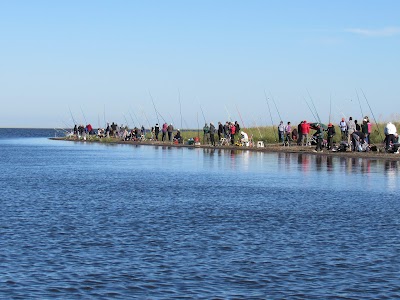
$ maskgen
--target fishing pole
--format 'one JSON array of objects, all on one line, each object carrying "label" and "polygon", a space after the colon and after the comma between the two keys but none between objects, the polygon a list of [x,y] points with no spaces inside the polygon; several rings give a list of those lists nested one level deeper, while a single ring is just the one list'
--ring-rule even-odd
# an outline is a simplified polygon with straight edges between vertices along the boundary
[{"label": "fishing pole", "polygon": [[372,110],[368,100],[366,96],[365,95],[365,94],[362,89],[361,90],[368,105],[372,115],[374,119],[376,126],[377,124],[377,129],[380,137],[383,141],[383,138],[379,129],[379,127],[375,117]]},{"label": "fishing pole", "polygon": [[225,109],[226,111],[230,122],[232,122],[232,119],[230,114],[225,104]]},{"label": "fishing pole", "polygon": [[332,102],[332,98],[330,93],[330,104],[329,119],[329,123],[331,123],[331,108],[332,104],[331,106]]},{"label": "fishing pole", "polygon": [[318,120],[316,117],[309,104],[303,96],[303,99],[307,105],[315,120]]},{"label": "fishing pole", "polygon": [[256,122],[256,119],[253,117],[254,126],[256,127],[259,133],[260,139],[262,139],[263,138],[260,130]]},{"label": "fishing pole", "polygon": [[73,116],[72,112],[69,106],[68,105],[69,110],[72,120],[74,123],[75,126],[77,124],[74,117]]},{"label": "fishing pole", "polygon": [[244,129],[246,128],[241,115],[239,110],[236,104],[235,105],[237,110],[241,121]]},{"label": "fishing pole", "polygon": [[104,125],[105,127],[103,128],[107,128],[106,115],[105,110],[106,112],[105,105],[104,103],[103,118],[104,116]]},{"label": "fishing pole", "polygon": [[176,124],[173,119],[172,115],[169,113],[170,119],[171,117],[172,124]]},{"label": "fishing pole", "polygon": [[84,120],[85,120],[85,125],[88,125],[88,123],[86,119],[85,115],[81,106],[80,107]]},{"label": "fishing pole", "polygon": [[178,98],[179,102],[180,110],[181,126],[181,130],[183,126],[182,108],[181,103],[181,98],[180,100],[181,96],[179,88],[178,90],[178,94],[179,94]]},{"label": "fishing pole", "polygon": [[[144,116],[147,121],[149,128],[151,132],[151,138],[153,138],[153,134],[151,130],[151,125],[148,118],[147,119],[147,115],[143,109],[142,112]],[[145,131],[144,129],[144,133],[145,135]]]},{"label": "fishing pole", "polygon": [[123,116],[125,120],[127,129],[128,128],[129,128],[128,122],[126,117],[124,113]]},{"label": "fishing pole", "polygon": [[198,132],[198,139],[200,136],[200,132],[199,134],[200,130],[200,125],[199,124],[198,111],[197,114],[197,118]]},{"label": "fishing pole", "polygon": [[131,112],[129,110],[129,114],[133,125],[133,127],[135,127],[135,123],[132,116]]},{"label": "fishing pole", "polygon": [[280,121],[283,121],[283,119],[282,119],[279,111],[275,102],[273,95],[272,95],[270,91],[270,95],[276,109],[279,117]]},{"label": "fishing pole", "polygon": [[316,115],[318,119],[317,119],[319,123],[321,123],[321,119],[320,118],[317,110],[314,103],[313,99],[310,94],[307,88],[307,92],[311,100],[311,102],[315,111]]},{"label": "fishing pole", "polygon": [[200,107],[204,120],[204,122],[207,123],[206,120],[204,113],[200,104],[199,103]]},{"label": "fishing pole", "polygon": [[359,95],[357,91],[357,89],[355,89],[356,93],[360,108],[361,113],[361,117],[364,118],[364,115],[361,104],[359,97]]},{"label": "fishing pole", "polygon": [[156,117],[159,125],[160,121],[159,123],[158,113],[155,105],[154,100],[149,90],[149,94],[151,98],[153,105],[156,115]]},{"label": "fishing pole", "polygon": [[141,123],[134,110],[132,108],[132,112],[134,115],[136,120],[137,120],[138,124],[137,128],[138,126],[139,128]]},{"label": "fishing pole", "polygon": [[264,93],[268,108],[271,121],[271,122],[273,129],[275,140],[276,143],[277,141],[277,137],[274,126],[272,115],[269,103],[268,98],[264,89]]}]

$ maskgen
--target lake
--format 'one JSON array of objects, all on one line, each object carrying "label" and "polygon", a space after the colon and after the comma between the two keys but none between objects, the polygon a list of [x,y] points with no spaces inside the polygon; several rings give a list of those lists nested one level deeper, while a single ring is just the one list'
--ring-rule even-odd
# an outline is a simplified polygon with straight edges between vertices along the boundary
[{"label": "lake", "polygon": [[7,299],[256,299],[400,299],[400,235],[399,162],[357,158],[333,157],[319,155],[180,148],[161,146],[108,145],[50,140],[55,130],[0,129],[0,298]]}]

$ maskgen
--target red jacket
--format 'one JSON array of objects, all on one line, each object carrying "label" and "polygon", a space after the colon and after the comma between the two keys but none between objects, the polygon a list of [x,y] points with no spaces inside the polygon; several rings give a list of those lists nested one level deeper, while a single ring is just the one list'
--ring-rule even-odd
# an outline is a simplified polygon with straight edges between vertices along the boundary
[{"label": "red jacket", "polygon": [[309,123],[302,123],[301,128],[302,135],[303,134],[309,134],[310,130],[310,126]]}]

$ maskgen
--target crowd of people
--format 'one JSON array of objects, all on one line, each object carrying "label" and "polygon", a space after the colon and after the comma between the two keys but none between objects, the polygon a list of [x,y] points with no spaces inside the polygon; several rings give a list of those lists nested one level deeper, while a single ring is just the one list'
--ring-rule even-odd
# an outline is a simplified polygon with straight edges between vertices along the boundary
[{"label": "crowd of people", "polygon": [[[305,120],[300,122],[297,127],[293,127],[289,121],[285,124],[281,120],[278,126],[277,131],[279,143],[283,146],[290,146],[294,145],[301,146],[316,146],[314,151],[321,152],[324,148],[331,151],[357,151],[362,152],[372,150],[370,137],[372,129],[372,125],[367,115],[362,121],[361,125],[351,117],[346,121],[343,117],[338,124],[338,132],[334,124],[330,123],[327,126],[321,123],[310,123]],[[142,141],[148,139],[155,141],[168,142],[183,143],[183,138],[180,129],[175,130],[173,124],[164,122],[161,126],[158,123],[147,132],[144,126],[138,127],[131,129],[123,125],[119,126],[114,122],[111,124],[107,123],[106,128],[99,128],[96,132],[90,124],[85,126],[81,125],[75,125],[73,131],[73,135],[79,138],[86,140],[87,135],[91,136],[95,135],[100,138],[107,138],[111,137],[120,139],[126,141]],[[204,124],[202,143],[208,145],[214,146],[221,145],[232,145],[247,146],[252,145],[252,138],[248,134],[241,130],[239,123],[227,121],[224,124],[219,121],[216,127],[212,122]],[[386,151],[391,152],[398,153],[400,143],[396,127],[393,123],[388,122],[384,130],[385,138],[384,142]],[[340,141],[338,145],[334,141],[336,134],[340,134]],[[146,137],[146,133],[150,133],[150,137]],[[311,130],[315,131],[311,134]]]}]

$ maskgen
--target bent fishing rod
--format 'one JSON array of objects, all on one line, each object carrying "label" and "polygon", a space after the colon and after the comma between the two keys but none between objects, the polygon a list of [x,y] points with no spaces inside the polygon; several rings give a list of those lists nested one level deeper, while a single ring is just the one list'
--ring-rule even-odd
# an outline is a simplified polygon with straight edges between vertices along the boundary
[{"label": "bent fishing rod", "polygon": [[367,103],[373,117],[376,125],[377,125],[377,129],[380,137],[383,141],[383,138],[379,129],[379,127],[375,117],[372,110],[368,100],[366,96],[365,95],[365,94],[361,88],[361,90]]},{"label": "bent fishing rod", "polygon": [[69,110],[72,120],[74,123],[74,125],[78,125],[77,124],[71,110],[69,106],[68,105]]},{"label": "bent fishing rod", "polygon": [[311,100],[311,102],[315,111],[316,115],[318,119],[317,119],[319,123],[321,123],[321,119],[320,118],[317,110],[314,103],[313,99],[310,94],[308,90],[309,89],[306,89],[309,97]]},{"label": "bent fishing rod", "polygon": [[269,103],[268,98],[264,89],[265,100],[266,98],[267,106],[268,108],[271,121],[271,122],[273,129],[275,140],[276,143],[277,141],[277,137],[274,126],[272,115]]},{"label": "bent fishing rod", "polygon": [[364,118],[364,114],[362,108],[360,100],[359,95],[357,91],[357,89],[355,89],[359,105],[361,113],[361,117]]},{"label": "bent fishing rod", "polygon": [[280,121],[283,121],[283,119],[282,119],[279,111],[273,96],[271,92],[270,91],[270,95],[274,105],[279,117]]},{"label": "bent fishing rod", "polygon": [[307,105],[315,120],[318,121],[317,117],[315,115],[306,99],[303,97],[303,99]]},{"label": "bent fishing rod", "polygon": [[243,128],[245,129],[246,128],[244,123],[240,112],[236,104],[235,104],[237,111],[239,115],[240,119],[242,123]]},{"label": "bent fishing rod", "polygon": [[202,109],[201,104],[199,104],[201,111],[204,119],[205,125],[207,123],[204,113]]},{"label": "bent fishing rod", "polygon": [[149,94],[152,101],[153,105],[155,111],[158,124],[160,124],[158,115],[157,110],[155,105],[154,100],[149,90]]},{"label": "bent fishing rod", "polygon": [[85,125],[88,125],[89,124],[86,119],[85,115],[81,106],[80,105],[80,109],[82,113],[85,123]]}]

